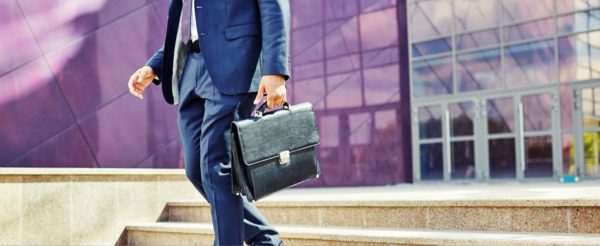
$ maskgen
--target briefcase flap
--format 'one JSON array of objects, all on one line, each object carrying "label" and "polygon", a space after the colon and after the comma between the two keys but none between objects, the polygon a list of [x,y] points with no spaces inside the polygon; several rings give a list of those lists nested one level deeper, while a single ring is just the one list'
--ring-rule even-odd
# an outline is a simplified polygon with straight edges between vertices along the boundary
[{"label": "briefcase flap", "polygon": [[311,103],[304,103],[291,106],[289,109],[282,109],[270,114],[266,114],[262,117],[256,117],[249,119],[232,122],[232,130],[238,134],[234,134],[240,145],[241,158],[245,165],[251,165],[266,160],[274,158],[279,158],[281,153],[287,153],[292,154],[296,151],[317,145],[320,140],[316,121],[316,117]]}]

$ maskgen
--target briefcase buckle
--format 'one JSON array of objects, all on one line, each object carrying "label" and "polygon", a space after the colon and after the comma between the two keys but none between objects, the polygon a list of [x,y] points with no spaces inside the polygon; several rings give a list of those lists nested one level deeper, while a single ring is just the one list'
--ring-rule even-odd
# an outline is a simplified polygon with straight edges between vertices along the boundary
[{"label": "briefcase buckle", "polygon": [[285,165],[289,163],[290,161],[290,151],[288,150],[286,150],[279,153],[279,162],[281,165]]}]

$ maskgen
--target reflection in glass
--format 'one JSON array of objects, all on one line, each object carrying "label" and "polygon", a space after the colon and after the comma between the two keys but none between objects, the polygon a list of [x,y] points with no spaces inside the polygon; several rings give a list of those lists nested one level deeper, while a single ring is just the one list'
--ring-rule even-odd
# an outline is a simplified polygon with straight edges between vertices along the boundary
[{"label": "reflection in glass", "polygon": [[557,30],[559,34],[563,34],[568,33],[585,31],[596,28],[600,27],[600,9],[595,9],[593,10],[584,11],[557,17]]},{"label": "reflection in glass", "polygon": [[514,114],[513,97],[506,97],[508,98],[490,99],[487,102],[487,113],[488,129],[488,133],[492,134],[503,133],[509,133],[514,131]]},{"label": "reflection in glass", "polygon": [[578,35],[558,38],[559,66],[560,80],[565,82],[569,81],[584,80],[590,79],[592,69],[590,66],[590,46],[587,35],[586,33]]},{"label": "reflection in glass", "polygon": [[427,107],[420,107],[418,111],[419,117],[419,139],[436,138],[442,138],[442,120],[441,122],[442,115],[440,106],[429,106]]},{"label": "reflection in glass", "polygon": [[448,57],[414,62],[413,67],[413,84],[414,82],[413,90],[416,98],[417,97],[450,94],[452,91],[452,78],[453,74],[452,69],[452,59]]},{"label": "reflection in glass", "polygon": [[503,29],[503,38],[505,42],[509,42],[522,40],[536,38],[548,37],[554,35],[554,21],[551,17],[547,19],[539,20],[516,25],[508,26]]},{"label": "reflection in glass", "polygon": [[320,146],[325,147],[337,147],[339,144],[339,129],[340,127],[339,118],[336,114],[331,116],[323,116],[319,117],[319,122],[320,142]]},{"label": "reflection in glass", "polygon": [[586,176],[599,177],[600,175],[600,132],[584,132],[583,136],[584,146],[584,156],[585,172]]},{"label": "reflection in glass", "polygon": [[496,26],[499,24],[498,3],[496,0],[455,0],[454,3],[455,19],[455,30],[458,32],[469,30],[481,29],[492,26]]},{"label": "reflection in glass", "polygon": [[382,66],[363,70],[364,94],[365,103],[368,105],[373,105],[397,102],[400,101],[400,84],[395,80],[390,80],[390,78],[399,78],[400,69],[398,64],[392,64],[394,65]]},{"label": "reflection in glass", "polygon": [[468,91],[492,89],[497,89],[502,87],[500,59],[500,49],[494,49],[465,54],[457,56],[459,90],[463,92]]},{"label": "reflection in glass", "polygon": [[489,140],[488,145],[490,177],[493,178],[516,178],[516,161],[515,142],[514,138],[508,138],[506,139],[493,139]]},{"label": "reflection in glass", "polygon": [[531,131],[537,131],[552,130],[552,96],[546,92],[545,94],[529,95],[522,97],[523,111],[523,117],[524,131],[528,132]]},{"label": "reflection in glass", "polygon": [[541,17],[547,16],[551,16],[553,12],[553,0],[502,0],[502,11],[503,15],[502,18],[504,23],[508,23]]},{"label": "reflection in glass", "polygon": [[581,106],[583,114],[583,122],[584,128],[595,128],[600,127],[600,86],[595,88],[586,88],[581,91],[582,102]]},{"label": "reflection in glass", "polygon": [[526,168],[524,173],[525,177],[552,177],[553,175],[552,136],[539,136],[535,137],[524,137],[525,151],[525,162]]},{"label": "reflection in glass", "polygon": [[349,18],[351,19],[337,20],[330,20],[325,23],[325,43],[326,53],[327,57],[336,57],[350,53],[357,52],[359,49],[358,27],[357,18]]},{"label": "reflection in glass", "polygon": [[451,162],[452,166],[451,175],[452,179],[472,179],[475,177],[474,142],[472,141],[458,141],[451,143]]},{"label": "reflection in glass", "polygon": [[562,141],[562,153],[563,157],[562,166],[563,175],[576,175],[575,156],[574,142],[574,138],[572,134],[563,134]]},{"label": "reflection in glass", "polygon": [[421,180],[439,180],[443,179],[443,164],[442,143],[435,143],[431,144],[420,144],[420,168]]},{"label": "reflection in glass", "polygon": [[452,8],[449,0],[431,0],[429,1],[416,1],[408,5],[410,29],[413,40],[422,40],[428,38],[451,34],[452,16]]},{"label": "reflection in glass", "polygon": [[412,56],[417,57],[440,53],[451,52],[451,38],[441,38],[438,39],[427,41],[412,44]]},{"label": "reflection in glass", "polygon": [[459,50],[474,48],[489,46],[498,44],[500,39],[498,29],[488,30],[470,33],[459,35],[456,36],[456,49]]},{"label": "reflection in glass", "polygon": [[450,122],[451,136],[472,136],[474,131],[473,119],[474,119],[474,102],[462,102],[460,103],[453,103],[448,105],[448,108],[450,116]]},{"label": "reflection in glass", "polygon": [[557,0],[557,12],[561,13],[562,12],[569,12],[579,10],[587,9],[600,6],[600,0]]},{"label": "reflection in glass", "polygon": [[519,86],[526,86],[551,83],[555,79],[554,52],[554,46],[552,40],[510,46],[505,49],[505,72],[507,84],[512,87]]},{"label": "reflection in glass", "polygon": [[372,119],[369,113],[358,113],[356,114],[350,114],[348,119],[349,123],[350,131],[349,135],[350,144],[355,145],[362,145],[370,143],[371,123]]},{"label": "reflection in glass", "polygon": [[399,141],[398,134],[399,131],[398,126],[399,122],[397,122],[397,110],[381,110],[376,112],[374,116],[375,120],[375,132],[377,139],[377,141],[385,143],[391,143]]},{"label": "reflection in glass", "polygon": [[326,95],[327,107],[328,109],[339,108],[355,107],[362,105],[361,78],[360,73],[353,71],[354,72],[332,75],[327,77],[327,97]]}]

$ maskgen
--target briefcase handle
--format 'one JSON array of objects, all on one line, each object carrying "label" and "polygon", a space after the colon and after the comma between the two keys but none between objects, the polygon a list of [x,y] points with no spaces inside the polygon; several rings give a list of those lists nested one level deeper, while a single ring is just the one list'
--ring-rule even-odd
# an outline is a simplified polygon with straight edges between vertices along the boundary
[{"label": "briefcase handle", "polygon": [[[266,101],[260,105],[256,110],[254,114],[255,117],[260,117],[264,116],[264,111],[265,111],[267,107],[267,103]],[[269,112],[267,113],[270,114],[283,109],[284,110],[290,110],[290,106],[288,102],[286,102],[288,101],[284,102],[283,107],[280,109]]]}]

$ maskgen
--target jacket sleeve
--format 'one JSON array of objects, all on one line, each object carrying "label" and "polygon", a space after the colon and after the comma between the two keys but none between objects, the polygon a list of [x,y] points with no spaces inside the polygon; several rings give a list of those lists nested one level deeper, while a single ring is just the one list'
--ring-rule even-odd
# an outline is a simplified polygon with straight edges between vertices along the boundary
[{"label": "jacket sleeve", "polygon": [[154,84],[159,85],[160,83],[159,77],[160,79],[161,77],[162,72],[163,56],[164,46],[154,53],[154,54],[146,63],[146,65],[152,68],[152,69],[156,75],[155,79],[153,81]]},{"label": "jacket sleeve", "polygon": [[289,49],[290,27],[290,17],[289,0],[258,0],[261,21],[262,37],[262,51],[261,60],[262,58],[261,71],[262,75],[282,75],[287,81],[290,76],[290,62]]}]

